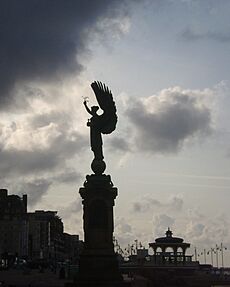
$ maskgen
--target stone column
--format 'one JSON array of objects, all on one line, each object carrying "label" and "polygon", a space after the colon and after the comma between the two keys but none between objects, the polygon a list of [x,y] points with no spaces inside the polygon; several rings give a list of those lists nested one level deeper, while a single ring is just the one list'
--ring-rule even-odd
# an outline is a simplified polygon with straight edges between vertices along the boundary
[{"label": "stone column", "polygon": [[185,263],[185,257],[186,251],[186,247],[185,247],[182,249],[183,253],[183,263]]},{"label": "stone column", "polygon": [[114,252],[113,237],[114,226],[113,211],[114,201],[117,195],[117,188],[114,188],[109,175],[93,175],[87,176],[83,187],[79,191],[83,200],[83,204],[84,248],[83,254],[80,256],[79,271],[77,282],[77,286],[89,286],[87,287],[96,286],[122,286],[122,277],[118,267],[118,261]]}]

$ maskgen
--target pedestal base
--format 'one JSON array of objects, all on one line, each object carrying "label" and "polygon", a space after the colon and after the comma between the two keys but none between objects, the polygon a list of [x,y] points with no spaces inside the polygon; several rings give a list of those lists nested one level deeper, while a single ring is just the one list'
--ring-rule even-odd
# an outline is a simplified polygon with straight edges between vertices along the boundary
[{"label": "pedestal base", "polygon": [[[113,231],[114,227],[113,216],[113,211],[114,201],[117,195],[117,188],[113,187],[111,179],[109,175],[101,175],[95,174],[93,175],[87,175],[84,185],[79,191],[83,200],[84,244],[84,250],[80,257],[78,275],[74,286],[79,287],[95,287],[99,286],[110,287],[119,287],[128,286],[123,282],[123,278],[119,269],[117,257],[114,251],[113,238]],[[94,165],[98,164],[98,162],[94,161]]]},{"label": "pedestal base", "polygon": [[80,286],[123,286],[119,285],[124,281],[118,267],[117,259],[115,255],[94,255],[82,254],[80,258],[79,267],[79,272],[77,282]]}]

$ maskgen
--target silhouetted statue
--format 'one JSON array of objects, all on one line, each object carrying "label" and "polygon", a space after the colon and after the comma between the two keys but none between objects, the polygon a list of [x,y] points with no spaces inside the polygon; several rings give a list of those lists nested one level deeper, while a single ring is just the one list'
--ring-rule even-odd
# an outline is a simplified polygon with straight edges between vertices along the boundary
[{"label": "silhouetted statue", "polygon": [[115,130],[117,121],[116,108],[111,92],[106,85],[99,82],[92,82],[91,86],[94,92],[98,103],[100,107],[104,112],[103,114],[99,115],[97,112],[99,108],[98,106],[92,106],[91,109],[87,106],[87,102],[85,99],[84,104],[87,111],[92,117],[88,120],[87,124],[90,128],[90,138],[91,148],[94,154],[94,160],[99,161],[103,161],[104,156],[103,155],[102,144],[103,146],[102,138],[101,134],[110,134]]},{"label": "silhouetted statue", "polygon": [[[91,164],[91,167],[94,174],[86,175],[86,179],[83,186],[79,190],[82,199],[83,209],[84,248],[79,260],[79,270],[77,278],[76,286],[81,287],[115,287],[127,286],[123,284],[123,278],[119,268],[117,257],[114,251],[113,236],[114,226],[113,209],[118,192],[117,188],[113,186],[110,175],[103,174],[106,168],[104,160],[102,145],[102,134],[110,134],[115,130],[117,121],[116,109],[111,92],[108,87],[100,82],[93,82],[91,86],[95,94],[99,106],[88,107],[85,99],[84,104],[87,111],[91,116],[87,124],[90,128],[90,138],[91,148],[94,154],[94,158]],[[103,113],[98,113],[99,107],[103,110]]]}]

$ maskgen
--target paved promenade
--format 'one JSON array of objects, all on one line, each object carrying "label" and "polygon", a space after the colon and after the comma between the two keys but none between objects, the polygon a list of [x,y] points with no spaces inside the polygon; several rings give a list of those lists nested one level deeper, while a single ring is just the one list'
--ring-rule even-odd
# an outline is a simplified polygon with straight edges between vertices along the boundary
[{"label": "paved promenade", "polygon": [[48,270],[41,273],[37,270],[30,270],[26,271],[20,270],[12,270],[2,271],[1,269],[0,274],[0,282],[4,282],[4,284],[0,283],[0,287],[4,286],[9,287],[39,287],[37,286],[46,287],[64,287],[65,283],[71,281],[69,280],[63,279],[59,279],[59,273],[55,274]]}]

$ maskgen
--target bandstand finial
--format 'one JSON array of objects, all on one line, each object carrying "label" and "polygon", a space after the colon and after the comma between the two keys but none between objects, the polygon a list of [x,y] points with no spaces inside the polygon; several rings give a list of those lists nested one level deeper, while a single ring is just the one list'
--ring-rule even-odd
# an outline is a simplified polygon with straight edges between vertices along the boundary
[{"label": "bandstand finial", "polygon": [[169,227],[168,228],[168,229],[165,234],[166,234],[166,237],[172,237],[172,233],[173,234]]}]

